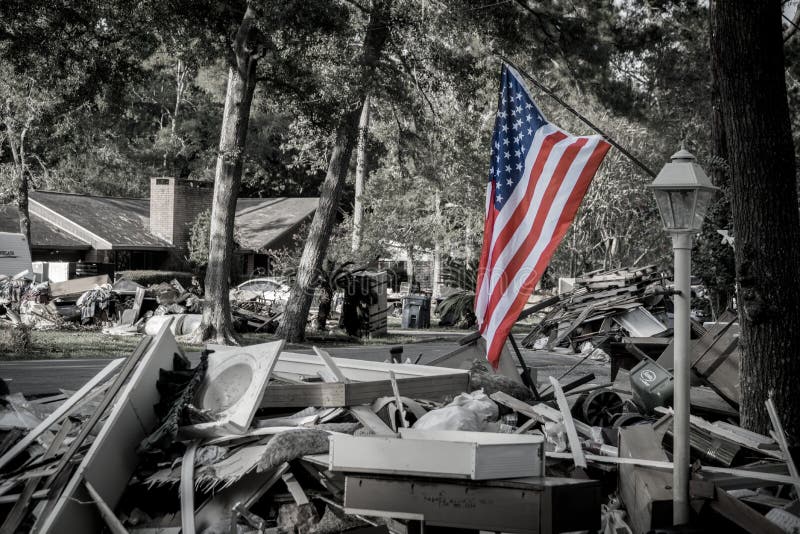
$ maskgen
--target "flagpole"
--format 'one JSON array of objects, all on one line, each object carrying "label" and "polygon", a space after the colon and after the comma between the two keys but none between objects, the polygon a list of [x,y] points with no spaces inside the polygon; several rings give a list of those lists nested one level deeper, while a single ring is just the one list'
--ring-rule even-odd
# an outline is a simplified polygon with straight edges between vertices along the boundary
[{"label": "flagpole", "polygon": [[551,90],[540,83],[524,70],[517,66],[507,58],[501,54],[494,54],[507,63],[525,77],[529,81],[542,91],[552,98],[568,111],[600,135],[611,145],[617,149],[630,160],[644,171],[650,176],[656,178],[656,173],[618,143],[606,133],[588,119],[582,115],[570,105],[559,97]]}]

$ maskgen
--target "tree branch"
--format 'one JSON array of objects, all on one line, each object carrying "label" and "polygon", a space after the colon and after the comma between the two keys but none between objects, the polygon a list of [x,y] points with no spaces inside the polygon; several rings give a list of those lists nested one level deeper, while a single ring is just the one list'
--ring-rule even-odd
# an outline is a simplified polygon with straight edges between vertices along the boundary
[{"label": "tree branch", "polygon": [[782,15],[785,20],[789,22],[789,26],[783,35],[783,40],[785,44],[797,31],[799,27],[800,21],[800,7],[799,5],[795,12],[793,19],[790,19],[784,15]]}]

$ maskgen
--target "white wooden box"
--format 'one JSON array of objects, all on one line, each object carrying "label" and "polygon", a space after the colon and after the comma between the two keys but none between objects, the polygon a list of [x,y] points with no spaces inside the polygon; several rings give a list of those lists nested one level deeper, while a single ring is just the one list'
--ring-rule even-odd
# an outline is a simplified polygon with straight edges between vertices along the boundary
[{"label": "white wooden box", "polygon": [[428,431],[409,429],[400,429],[401,437],[371,436],[358,437],[336,433],[331,437],[330,456],[330,468],[333,471],[407,475],[480,480],[544,476],[544,457],[543,438],[539,436],[458,431]]}]

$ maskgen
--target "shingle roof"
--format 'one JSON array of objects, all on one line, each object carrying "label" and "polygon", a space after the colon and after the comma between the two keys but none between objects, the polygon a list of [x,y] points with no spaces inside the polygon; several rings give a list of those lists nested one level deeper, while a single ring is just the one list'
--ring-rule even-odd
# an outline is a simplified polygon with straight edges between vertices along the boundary
[{"label": "shingle roof", "polygon": [[[86,250],[91,248],[90,244],[58,228],[35,214],[31,214],[31,248],[62,249],[75,249]],[[0,232],[19,232],[18,214],[16,206],[8,205],[0,205]]]},{"label": "shingle roof", "polygon": [[[30,199],[113,245],[115,249],[137,248],[144,249],[163,249],[173,247],[169,243],[149,232],[149,212],[150,204],[148,199],[107,197],[40,191],[31,191]],[[315,211],[318,205],[319,198],[255,198],[237,199],[235,238],[242,250],[262,251],[281,242]],[[92,248],[89,243],[64,231],[32,212],[32,239],[34,248]],[[0,207],[0,231],[18,231],[16,208],[8,205]]]},{"label": "shingle roof", "polygon": [[158,249],[173,248],[168,242],[154,235],[149,232],[149,210],[150,204],[148,199],[125,198],[93,196],[76,194],[36,191],[30,193],[30,198],[69,219],[80,226],[112,244],[113,248],[123,249],[127,247]]},{"label": "shingle roof", "polygon": [[247,250],[258,251],[266,249],[275,244],[292,232],[317,209],[319,198],[290,198],[259,198],[237,199],[235,230],[235,237],[240,247]]}]

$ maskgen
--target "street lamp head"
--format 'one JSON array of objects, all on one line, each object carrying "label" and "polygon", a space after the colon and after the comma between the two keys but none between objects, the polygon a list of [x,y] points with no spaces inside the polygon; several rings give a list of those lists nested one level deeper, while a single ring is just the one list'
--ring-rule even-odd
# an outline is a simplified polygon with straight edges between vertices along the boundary
[{"label": "street lamp head", "polygon": [[671,233],[696,233],[700,231],[708,208],[718,188],[713,185],[701,166],[697,164],[694,155],[682,148],[671,156],[671,162],[665,165],[652,183],[647,186],[653,191],[665,230]]}]

